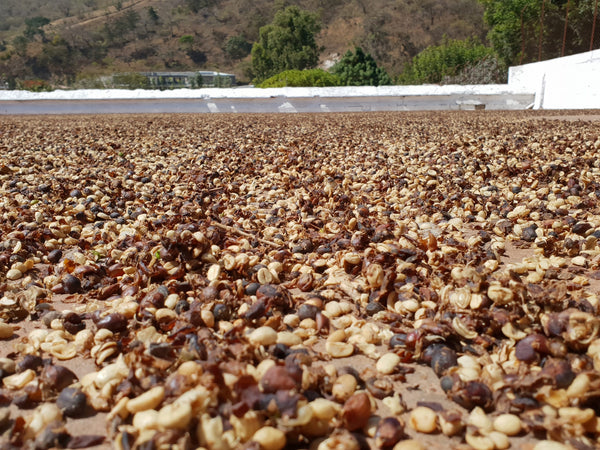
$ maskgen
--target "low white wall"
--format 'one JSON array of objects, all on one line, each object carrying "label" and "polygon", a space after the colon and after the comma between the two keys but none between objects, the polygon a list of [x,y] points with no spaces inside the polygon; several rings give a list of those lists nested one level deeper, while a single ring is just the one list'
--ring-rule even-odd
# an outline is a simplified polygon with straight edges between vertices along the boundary
[{"label": "low white wall", "polygon": [[473,95],[503,95],[517,93],[530,93],[527,89],[512,88],[507,85],[421,85],[417,86],[356,86],[334,87],[291,87],[262,89],[258,88],[217,88],[195,89],[153,90],[138,89],[134,90],[115,89],[97,90],[93,89],[85,90],[57,90],[49,92],[9,91],[0,91],[0,100],[15,101],[42,100],[134,100],[167,99],[196,99],[200,100],[219,99],[319,98],[353,98],[376,97],[418,97],[427,96],[438,97],[442,96],[461,97]]},{"label": "low white wall", "polygon": [[512,88],[526,90],[535,93],[535,109],[600,109],[600,50],[593,51],[550,60],[513,67],[509,68],[509,84]]},{"label": "low white wall", "polygon": [[471,110],[475,109],[500,110],[520,110],[531,106],[534,101],[534,94],[523,89],[511,89],[508,85],[452,86],[429,85],[425,86],[380,86],[313,88],[231,89],[200,89],[196,90],[182,89],[167,91],[137,90],[102,90],[56,91],[44,93],[35,93],[23,91],[0,91],[0,114],[58,114],[81,113],[163,113],[186,112],[216,113],[341,112],[441,110]]},{"label": "low white wall", "polygon": [[0,101],[0,115],[23,114],[94,114],[127,113],[297,113],[394,111],[473,110],[481,109],[494,110],[521,110],[530,106],[534,99],[533,94],[459,95],[439,95],[339,97],[287,97],[283,96],[248,98],[171,99],[165,98],[152,99],[100,100],[34,100]]}]

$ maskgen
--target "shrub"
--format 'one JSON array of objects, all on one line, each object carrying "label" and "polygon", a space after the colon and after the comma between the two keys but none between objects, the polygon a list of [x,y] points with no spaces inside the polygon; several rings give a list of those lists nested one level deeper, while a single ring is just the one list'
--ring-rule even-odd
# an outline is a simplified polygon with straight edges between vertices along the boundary
[{"label": "shrub", "polygon": [[492,49],[485,46],[476,39],[458,40],[450,40],[445,38],[440,46],[430,46],[414,57],[411,63],[407,65],[398,78],[399,84],[411,84],[440,83],[446,77],[454,76],[461,72],[467,65],[473,65],[494,53]]},{"label": "shrub", "polygon": [[190,35],[184,35],[179,38],[179,43],[185,48],[189,48],[193,46],[194,42],[194,36]]},{"label": "shrub", "polygon": [[392,84],[392,80],[384,69],[377,66],[375,61],[370,54],[364,52],[360,47],[356,47],[353,53],[349,49],[339,62],[332,68],[332,72],[337,75],[342,86],[358,86],[371,85],[375,86]]},{"label": "shrub", "polygon": [[309,69],[305,70],[290,70],[282,72],[266,80],[257,86],[262,88],[281,87],[322,87],[339,85],[339,80],[337,76],[321,69]]},{"label": "shrub", "polygon": [[228,56],[233,59],[238,60],[243,58],[247,56],[251,51],[252,45],[241,35],[230,37],[225,45],[225,51]]}]

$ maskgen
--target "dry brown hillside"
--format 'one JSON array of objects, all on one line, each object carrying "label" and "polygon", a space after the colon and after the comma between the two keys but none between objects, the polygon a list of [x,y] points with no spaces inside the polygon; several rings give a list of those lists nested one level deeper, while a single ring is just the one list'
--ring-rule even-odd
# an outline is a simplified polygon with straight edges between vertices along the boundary
[{"label": "dry brown hillside", "polygon": [[[270,22],[277,10],[291,4],[319,13],[323,25],[317,42],[322,46],[321,62],[325,67],[353,46],[361,46],[393,75],[398,73],[406,61],[426,47],[440,42],[443,36],[460,39],[473,36],[484,39],[485,33],[481,5],[475,0],[349,0],[302,0],[298,1],[234,0],[133,0],[129,1],[99,0],[4,0],[3,12],[0,16],[0,75],[27,74],[43,78],[68,79],[81,78],[82,74],[95,75],[117,71],[209,69],[234,72],[242,81],[249,65],[248,47],[257,39],[260,27]],[[50,22],[38,30],[26,25],[26,21],[36,17],[46,17]]]}]

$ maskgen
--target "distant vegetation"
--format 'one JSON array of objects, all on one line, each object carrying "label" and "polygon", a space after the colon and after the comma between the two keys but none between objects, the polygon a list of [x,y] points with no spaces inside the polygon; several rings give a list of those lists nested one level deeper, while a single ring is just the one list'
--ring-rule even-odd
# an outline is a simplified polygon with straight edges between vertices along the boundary
[{"label": "distant vegetation", "polygon": [[[479,0],[485,7],[485,20],[490,28],[488,39],[502,61],[508,65],[558,57],[562,54],[564,40],[564,53],[568,55],[589,50],[596,0],[512,0]],[[600,47],[600,19],[596,25],[595,49]]]},{"label": "distant vegetation", "polygon": [[364,52],[361,47],[356,47],[354,51],[348,50],[339,62],[333,66],[332,71],[339,79],[341,85],[348,86],[374,85],[375,86],[392,84],[392,79],[383,68],[379,67],[371,55]]},{"label": "distant vegetation", "polygon": [[255,82],[259,83],[283,71],[295,69],[299,70],[315,68],[319,61],[319,49],[316,42],[316,34],[321,30],[321,22],[316,14],[301,9],[296,6],[291,6],[277,12],[271,24],[260,27],[258,40],[254,45],[251,52],[252,58],[252,68]]},{"label": "distant vegetation", "polygon": [[[321,31],[315,30],[312,54],[304,54],[304,68],[329,67],[340,60],[347,51],[359,47],[372,57],[391,77],[401,72],[403,66],[428,45],[440,43],[445,32],[450,38],[461,39],[476,36],[483,40],[487,31],[483,21],[483,9],[477,0],[354,0],[350,1],[332,0],[169,0],[3,0],[0,18],[0,77],[14,84],[23,80],[41,80],[55,86],[78,86],[95,84],[92,79],[110,74],[143,71],[215,70],[234,73],[241,82],[265,79],[284,70],[295,68],[281,61],[274,61],[275,67],[264,70],[252,60],[251,50],[255,44],[261,42],[260,29],[273,24],[276,14],[290,6],[296,6],[317,19]],[[35,18],[49,19],[50,23],[32,22],[29,28],[25,21]],[[52,56],[58,56],[59,65],[51,62]]]},{"label": "distant vegetation", "polygon": [[[545,4],[542,39],[542,0],[295,0],[26,0],[3,0],[0,18],[0,85],[36,88],[94,86],[97,79],[111,74],[153,71],[212,70],[235,73],[240,82],[263,82],[275,76],[273,83],[331,83],[334,78],[339,85],[473,81],[496,82],[503,79],[508,65],[560,56],[563,36],[565,40],[565,54],[584,51],[589,43],[594,0],[546,0]],[[318,67],[324,69],[331,77],[322,72],[311,72]]]},{"label": "distant vegetation", "polygon": [[468,66],[471,66],[488,57],[492,56],[494,53],[493,49],[485,46],[478,41],[473,39],[463,40],[452,40],[444,39],[441,45],[429,47],[417,55],[413,59],[405,68],[398,80],[402,84],[411,84],[440,83],[447,77],[452,77],[456,76],[464,69]]},{"label": "distant vegetation", "polygon": [[339,86],[340,84],[339,78],[333,74],[321,69],[312,69],[302,70],[294,69],[282,72],[258,84],[258,87],[264,88],[285,87],[318,87]]}]

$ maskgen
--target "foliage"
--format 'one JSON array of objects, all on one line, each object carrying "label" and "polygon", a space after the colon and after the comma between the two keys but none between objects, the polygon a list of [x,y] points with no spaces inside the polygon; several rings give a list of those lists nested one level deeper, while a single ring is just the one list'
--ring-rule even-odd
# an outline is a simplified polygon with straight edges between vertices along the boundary
[{"label": "foliage", "polygon": [[193,45],[194,45],[194,36],[193,36],[190,34],[185,34],[179,38],[179,43],[187,47]]},{"label": "foliage", "polygon": [[74,48],[62,38],[57,35],[49,42],[44,45],[41,53],[37,58],[37,65],[38,74],[49,79],[52,75],[56,78],[67,82],[74,80],[77,72],[77,61],[79,54],[75,48]]},{"label": "foliage", "polygon": [[340,81],[337,76],[321,69],[294,70],[296,69],[282,72],[260,83],[257,87],[264,88],[287,87],[317,87],[336,86],[340,85]]},{"label": "foliage", "polygon": [[225,51],[229,57],[233,59],[238,60],[243,58],[250,54],[252,48],[252,44],[247,41],[243,35],[239,35],[230,37],[225,45]]},{"label": "foliage", "polygon": [[31,18],[25,19],[26,28],[24,32],[24,36],[30,40],[36,36],[34,35],[40,35],[43,39],[45,36],[43,29],[44,26],[50,23],[50,21],[48,18],[40,16],[36,16]]},{"label": "foliage", "polygon": [[332,72],[338,76],[341,85],[352,86],[373,85],[375,86],[392,84],[392,80],[385,70],[377,66],[377,64],[370,54],[365,54],[361,47],[356,47],[354,51],[348,50],[339,62],[332,67]]},{"label": "foliage", "polygon": [[70,45],[77,49],[82,57],[80,61],[83,64],[101,64],[105,57],[107,56],[108,48],[104,41],[100,38],[95,39],[93,40],[80,42],[65,38],[65,41],[69,42]]},{"label": "foliage", "polygon": [[141,74],[137,73],[123,73],[121,74],[115,74],[113,77],[113,82],[114,86],[118,88],[129,89],[146,89],[150,87],[149,81],[147,77]]},{"label": "foliage", "polygon": [[316,43],[315,36],[320,30],[321,24],[316,14],[301,9],[296,6],[291,6],[277,12],[272,23],[259,29],[259,39],[252,48],[252,61],[254,74],[258,83],[276,74],[287,70],[313,68],[317,65],[319,56],[319,49]]},{"label": "foliage", "polygon": [[[589,50],[590,39],[594,15],[595,3],[596,0],[582,0],[575,1],[570,10],[569,19],[569,30],[571,33],[569,43],[568,53],[575,53]],[[598,32],[598,24],[597,22],[595,32]],[[596,43],[598,42],[596,38]]]},{"label": "foliage", "polygon": [[537,1],[523,0],[481,0],[485,8],[484,18],[490,27],[488,38],[495,50],[502,60],[509,64],[516,62],[521,52],[522,43],[522,39],[527,39],[532,40],[536,34],[534,29],[532,33],[531,26],[537,26],[541,13],[541,2]]},{"label": "foliage", "polygon": [[[565,54],[569,54],[588,51],[593,16],[594,0],[552,0],[543,2],[542,0],[479,0],[485,7],[484,19],[490,28],[488,39],[503,62],[507,65],[525,63],[541,59],[557,57],[561,55],[563,43],[565,37]],[[564,35],[567,7],[569,12],[569,18],[567,24],[567,34]]]},{"label": "foliage", "polygon": [[184,35],[179,38],[179,43],[186,48],[193,46],[194,42],[194,37],[191,35]]},{"label": "foliage", "polygon": [[474,64],[483,59],[493,54],[493,50],[485,46],[475,39],[459,40],[450,40],[445,38],[440,46],[430,46],[413,58],[412,62],[408,64],[398,78],[399,84],[411,84],[440,83],[444,77],[453,76],[461,72],[463,68],[470,64]]}]

